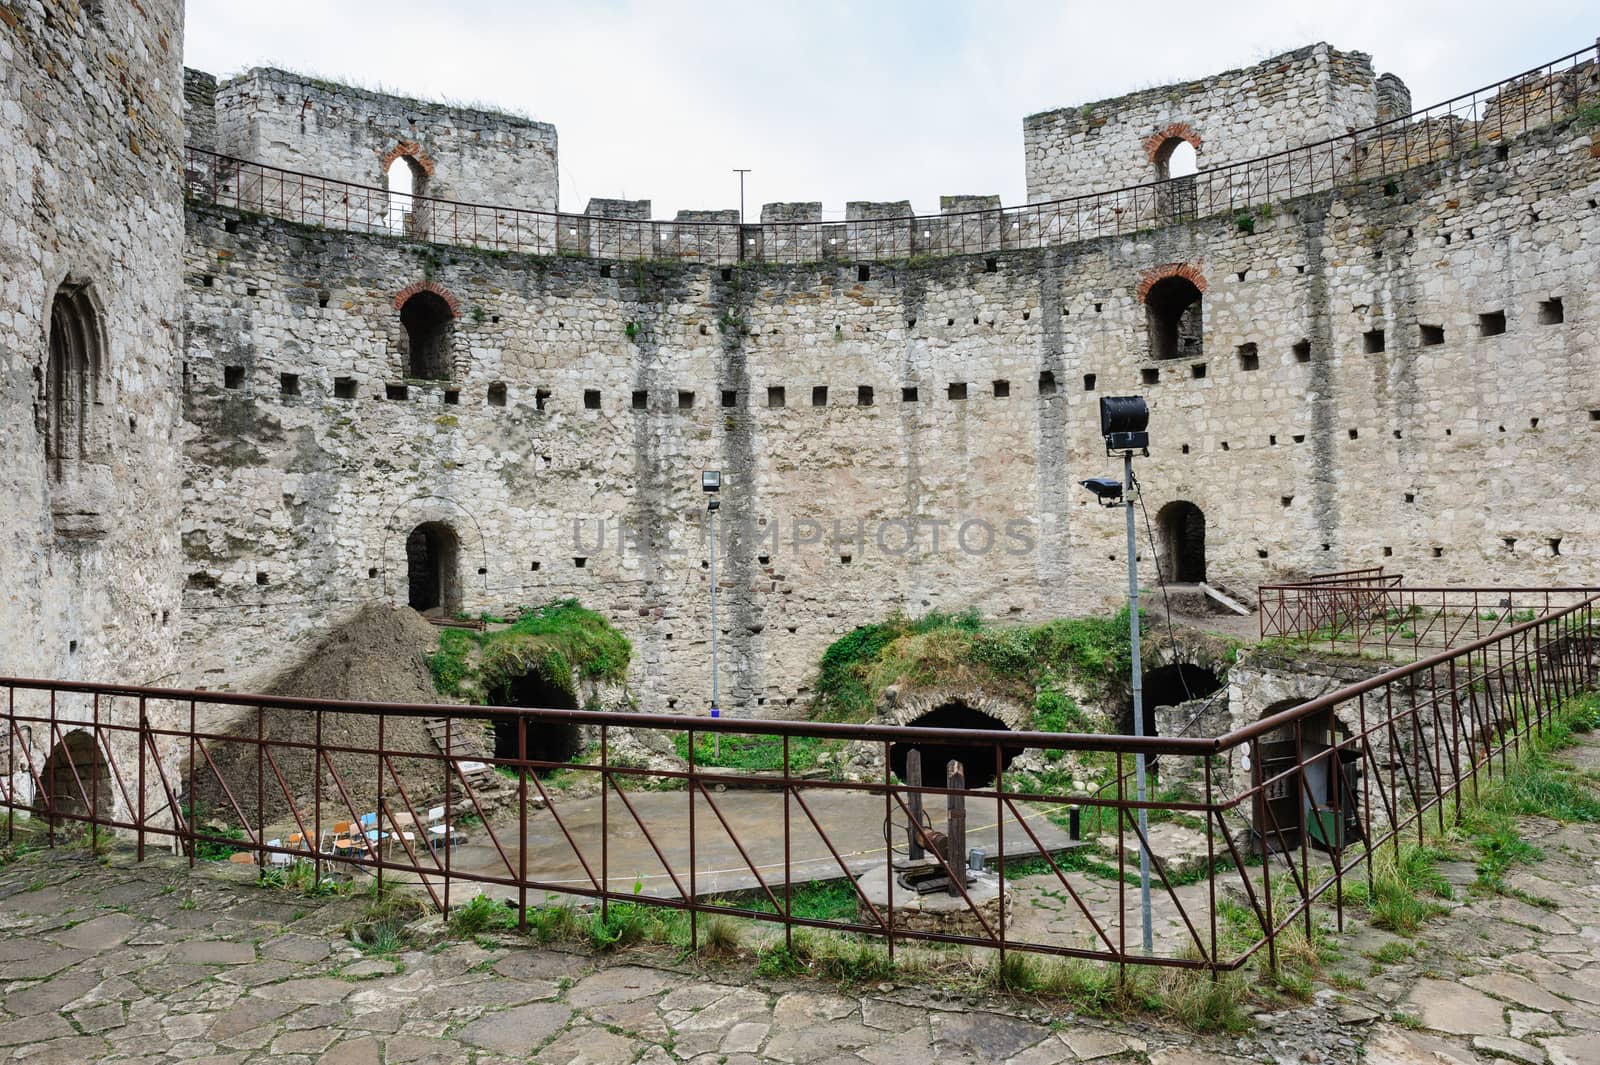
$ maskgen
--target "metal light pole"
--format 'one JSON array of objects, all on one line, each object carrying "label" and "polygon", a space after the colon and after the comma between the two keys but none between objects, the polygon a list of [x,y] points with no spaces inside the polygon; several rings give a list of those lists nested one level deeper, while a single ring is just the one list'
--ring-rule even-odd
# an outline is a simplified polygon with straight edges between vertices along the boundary
[{"label": "metal light pole", "polygon": [[[703,491],[710,494],[707,503],[710,544],[709,572],[710,576],[711,668],[711,678],[712,692],[709,716],[714,719],[720,718],[719,700],[717,598],[716,553],[717,544],[715,516],[719,506],[719,500],[716,495],[721,486],[720,471],[706,470],[701,473],[701,484]],[[713,733],[713,755],[715,760],[720,761],[720,733]]]},{"label": "metal light pole", "polygon": [[743,225],[745,218],[745,175],[752,171],[748,168],[734,168],[734,172],[739,175],[740,191],[739,223]]},{"label": "metal light pole", "polygon": [[[1124,506],[1126,517],[1131,663],[1134,736],[1141,739],[1145,736],[1143,710],[1141,642],[1134,503],[1133,452],[1129,450],[1124,452]],[[1148,829],[1146,802],[1146,756],[1141,748],[1136,754],[1136,796],[1139,803],[1138,818],[1140,837],[1140,870],[1143,948],[1147,956],[1153,952],[1153,939],[1150,885],[1150,857],[1147,845]]]},{"label": "metal light pole", "polygon": [[[1133,473],[1133,454],[1136,449],[1148,458],[1148,406],[1141,397],[1103,397],[1100,401],[1101,428],[1108,454],[1122,452],[1125,476],[1121,482],[1097,478],[1079,482],[1097,497],[1103,506],[1114,507],[1120,502],[1126,512],[1126,537],[1134,736],[1139,739],[1144,738],[1141,641],[1137,568],[1137,546],[1134,508],[1137,485]],[[1150,857],[1148,847],[1148,814],[1146,808],[1146,757],[1142,747],[1136,753],[1136,794],[1138,806],[1137,822],[1140,839],[1140,875],[1143,947],[1147,956],[1153,952],[1153,934],[1150,889]]]}]

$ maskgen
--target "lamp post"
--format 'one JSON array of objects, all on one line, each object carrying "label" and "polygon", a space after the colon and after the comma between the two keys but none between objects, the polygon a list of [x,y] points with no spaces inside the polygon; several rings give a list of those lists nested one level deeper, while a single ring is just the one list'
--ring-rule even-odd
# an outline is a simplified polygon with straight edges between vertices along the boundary
[{"label": "lamp post", "polygon": [[[1136,449],[1148,458],[1148,405],[1141,396],[1101,397],[1100,404],[1101,428],[1108,455],[1121,451],[1125,474],[1121,482],[1100,478],[1083,481],[1082,485],[1096,496],[1102,506],[1113,507],[1120,505],[1125,509],[1130,623],[1131,678],[1134,736],[1144,738],[1141,645],[1134,504],[1137,485],[1133,473],[1133,454]],[[1150,863],[1146,801],[1146,757],[1142,747],[1136,753],[1136,791],[1140,840],[1140,870],[1143,949],[1148,956],[1153,950],[1153,939],[1150,885]]]},{"label": "lamp post", "polygon": [[[701,474],[701,488],[708,495],[707,506],[710,546],[709,566],[710,582],[711,700],[709,716],[715,719],[720,717],[719,701],[717,599],[716,555],[717,543],[715,518],[719,505],[718,493],[721,486],[720,470],[704,470]],[[720,760],[720,733],[713,733],[714,759]]]},{"label": "lamp post", "polygon": [[745,219],[745,175],[751,172],[750,168],[734,168],[734,172],[739,175],[740,191],[739,221],[742,226]]}]

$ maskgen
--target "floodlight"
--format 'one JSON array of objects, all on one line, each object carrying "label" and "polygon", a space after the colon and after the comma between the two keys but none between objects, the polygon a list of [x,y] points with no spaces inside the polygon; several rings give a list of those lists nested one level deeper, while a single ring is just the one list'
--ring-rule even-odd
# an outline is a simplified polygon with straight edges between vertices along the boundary
[{"label": "floodlight", "polygon": [[1104,478],[1092,478],[1079,482],[1082,486],[1091,492],[1103,505],[1110,506],[1116,505],[1121,500],[1123,493],[1123,485],[1120,481]]},{"label": "floodlight", "polygon": [[704,492],[716,492],[720,490],[721,484],[721,475],[719,470],[706,470],[701,472],[701,486]]},{"label": "floodlight", "polygon": [[1144,398],[1137,396],[1104,396],[1099,400],[1102,435],[1105,439],[1108,454],[1115,451],[1130,452],[1136,450],[1147,452],[1150,437],[1146,430],[1149,420],[1149,408]]}]

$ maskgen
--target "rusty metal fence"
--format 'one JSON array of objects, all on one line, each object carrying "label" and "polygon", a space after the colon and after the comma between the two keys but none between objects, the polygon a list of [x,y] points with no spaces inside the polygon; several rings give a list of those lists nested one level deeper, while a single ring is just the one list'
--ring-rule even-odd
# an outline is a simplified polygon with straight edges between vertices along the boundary
[{"label": "rusty metal fence", "polygon": [[[221,848],[258,867],[409,885],[446,911],[481,891],[506,899],[526,923],[530,908],[563,903],[685,911],[691,943],[709,914],[777,924],[788,941],[802,927],[883,940],[889,952],[914,942],[1222,972],[1239,968],[1264,949],[1274,965],[1283,931],[1321,916],[1343,926],[1348,882],[1372,879],[1376,851],[1444,828],[1465,797],[1507,769],[1519,748],[1595,678],[1595,595],[1576,602],[1216,737],[1155,737],[868,726],[559,710],[356,703],[44,680],[2,679],[8,769],[2,786],[8,839],[24,828],[52,846],[61,836],[113,832],[138,850],[165,843],[196,861]],[[1154,847],[1155,953],[1141,953],[1137,883],[1141,808],[1154,825],[1185,825],[1205,851],[1198,875],[1181,873]],[[481,729],[486,716],[499,720],[512,751],[474,763],[442,746],[396,743],[405,722],[422,716],[445,719],[447,729]],[[1023,748],[1111,775],[1114,790],[1051,788],[1006,766]],[[825,917],[797,910],[796,895],[816,880],[849,886],[856,912]],[[585,758],[566,760],[528,756],[550,730],[575,728],[594,741]],[[1162,758],[1163,789],[1141,804],[1125,782],[1137,752]],[[764,751],[769,762],[751,770],[711,764],[710,737]],[[992,872],[931,829],[942,806],[969,843],[983,835]],[[920,785],[902,779],[908,748],[935,767],[958,755],[967,762]],[[929,923],[926,897],[900,875],[933,875],[943,889],[941,922]],[[852,753],[863,770],[853,776],[818,771],[817,747]],[[332,738],[328,722],[365,722],[368,742]],[[654,765],[640,760],[641,739],[683,755]],[[1029,901],[1048,896],[1054,911],[1042,920]],[[1244,918],[1218,927],[1225,905]],[[200,794],[219,796],[210,810],[196,809]]]},{"label": "rusty metal fence", "polygon": [[1503,153],[1508,138],[1582,114],[1600,104],[1597,46],[1589,46],[1520,74],[1399,118],[1299,147],[1165,181],[1006,208],[883,218],[752,223],[642,220],[473,203],[395,192],[354,181],[297,172],[191,147],[186,153],[185,192],[197,201],[324,227],[505,251],[618,259],[670,260],[728,265],[744,261],[787,263],[890,260],[1035,248],[1128,233],[1224,212],[1237,213],[1336,186],[1398,174],[1406,169],[1479,151]]},{"label": "rusty metal fence", "polygon": [[1264,638],[1283,638],[1342,652],[1414,659],[1473,641],[1581,601],[1600,591],[1594,586],[1554,587],[1434,587],[1405,585],[1402,575],[1375,569],[1313,575],[1302,580],[1261,586],[1258,590],[1260,634]]}]

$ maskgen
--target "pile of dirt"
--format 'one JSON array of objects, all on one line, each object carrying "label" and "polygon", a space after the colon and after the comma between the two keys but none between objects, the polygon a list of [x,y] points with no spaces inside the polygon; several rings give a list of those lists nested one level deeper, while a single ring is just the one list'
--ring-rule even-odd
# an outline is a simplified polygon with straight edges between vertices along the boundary
[{"label": "pile of dirt", "polygon": [[[333,628],[298,661],[281,671],[264,689],[263,694],[352,701],[450,704],[456,701],[437,692],[424,657],[437,647],[437,630],[411,609],[369,602]],[[323,826],[377,809],[380,776],[383,801],[399,813],[407,809],[401,790],[419,815],[445,796],[445,763],[403,753],[435,755],[439,752],[422,716],[382,715],[383,747],[393,752],[383,768],[374,754],[329,750],[320,777]],[[380,715],[274,707],[263,710],[259,723],[255,712],[246,712],[224,732],[252,741],[259,731],[267,741],[272,763],[260,760],[265,823],[283,828],[295,819],[284,793],[286,786],[309,829],[316,798],[316,769],[313,751],[279,744],[313,744],[319,735],[324,748],[377,748]],[[258,751],[255,744],[216,740],[206,744],[210,760],[196,754],[196,808],[202,821],[239,827],[240,811],[251,826],[262,819],[257,810]],[[450,782],[453,800],[462,798],[460,780]]]}]

